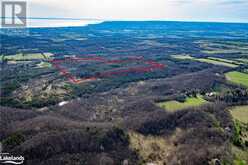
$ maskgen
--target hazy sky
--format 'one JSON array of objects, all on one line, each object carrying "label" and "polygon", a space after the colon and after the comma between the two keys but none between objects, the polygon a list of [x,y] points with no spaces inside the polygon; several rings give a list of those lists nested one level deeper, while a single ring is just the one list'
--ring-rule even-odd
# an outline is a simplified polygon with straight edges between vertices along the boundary
[{"label": "hazy sky", "polygon": [[108,20],[176,20],[199,21],[213,21],[236,22],[248,22],[248,0],[27,0],[29,7],[29,17],[62,17],[85,18],[94,18]]}]

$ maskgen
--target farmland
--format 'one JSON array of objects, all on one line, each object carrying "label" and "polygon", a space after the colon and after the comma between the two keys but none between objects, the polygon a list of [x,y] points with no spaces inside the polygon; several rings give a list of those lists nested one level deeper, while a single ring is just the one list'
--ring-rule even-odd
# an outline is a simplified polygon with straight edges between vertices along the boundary
[{"label": "farmland", "polygon": [[248,74],[239,72],[230,72],[225,74],[227,79],[231,82],[239,85],[244,85],[242,86],[248,87]]},{"label": "farmland", "polygon": [[191,107],[195,107],[200,106],[207,103],[208,102],[201,97],[203,96],[198,96],[196,97],[190,97],[186,98],[184,102],[172,101],[165,102],[163,103],[159,103],[159,106],[169,111],[173,111],[187,108]]},{"label": "farmland", "polygon": [[220,65],[228,67],[232,67],[233,68],[238,67],[238,65],[228,63],[225,61],[219,61],[215,59],[196,59],[197,61],[204,62],[216,65]]},{"label": "farmland", "polygon": [[33,54],[20,54],[12,55],[4,56],[2,55],[0,56],[1,60],[16,61],[22,61],[37,60],[48,59],[53,55],[50,53],[35,53]]},{"label": "farmland", "polygon": [[225,59],[213,58],[195,58],[188,55],[176,55],[172,56],[173,58],[181,60],[191,60],[201,62],[209,63],[215,65],[219,65],[233,68],[238,67],[238,64],[235,64],[239,62],[237,62]]}]

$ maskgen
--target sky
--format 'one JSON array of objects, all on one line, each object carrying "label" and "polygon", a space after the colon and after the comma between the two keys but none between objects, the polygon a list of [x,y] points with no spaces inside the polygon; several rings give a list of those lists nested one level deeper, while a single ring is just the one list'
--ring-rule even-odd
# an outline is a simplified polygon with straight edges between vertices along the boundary
[{"label": "sky", "polygon": [[96,19],[107,20],[159,20],[192,21],[200,21],[223,22],[248,22],[248,0],[26,0],[28,4],[28,17],[51,17]]},{"label": "sky", "polygon": [[37,17],[61,17],[84,18],[90,18],[108,20],[171,20],[194,21],[205,21],[238,22],[248,22],[248,0],[27,0],[29,7],[30,16]]}]

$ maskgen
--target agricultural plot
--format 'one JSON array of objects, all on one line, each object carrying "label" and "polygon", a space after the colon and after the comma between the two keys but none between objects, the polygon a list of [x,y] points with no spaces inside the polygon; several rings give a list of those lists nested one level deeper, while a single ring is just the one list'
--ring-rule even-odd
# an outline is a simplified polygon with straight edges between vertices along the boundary
[{"label": "agricultural plot", "polygon": [[244,63],[237,60],[227,59],[213,57],[209,57],[207,58],[213,60],[227,63],[232,64],[239,65]]},{"label": "agricultural plot", "polygon": [[11,55],[5,56],[1,55],[0,58],[1,60],[16,61],[23,61],[38,60],[47,59],[52,58],[50,57],[54,55],[50,53],[35,53],[33,54],[21,54]]},{"label": "agricultural plot", "polygon": [[235,53],[239,53],[239,51],[235,50],[223,50],[219,49],[221,50],[215,49],[217,50],[205,50],[201,52],[203,53],[212,55],[217,54],[222,54]]},{"label": "agricultural plot", "polygon": [[246,87],[248,87],[248,74],[235,71],[231,72],[229,72],[225,74],[225,75],[227,79],[228,80],[233,83],[240,85],[242,85]]},{"label": "agricultural plot", "polygon": [[163,103],[159,103],[159,106],[169,111],[174,111],[187,108],[191,107],[195,107],[200,106],[204,104],[209,103],[205,100],[204,100],[202,96],[198,95],[197,97],[190,97],[186,98],[185,102],[172,101],[168,101]]},{"label": "agricultural plot", "polygon": [[229,67],[233,68],[238,67],[238,65],[232,64],[226,62],[214,60],[215,59],[211,59],[205,58],[207,59],[202,58],[200,59],[195,59],[196,61],[208,63],[215,65],[226,66],[224,67]]},{"label": "agricultural plot", "polygon": [[218,58],[197,58],[187,55],[175,55],[171,57],[173,57],[173,58],[181,60],[192,60],[200,62],[209,63],[214,65],[218,65],[223,66],[234,68],[240,66],[237,63],[237,62],[229,60],[222,59]]},{"label": "agricultural plot", "polygon": [[245,54],[248,49],[247,47],[247,43],[241,42],[230,41],[224,42],[215,42],[201,41],[202,42],[198,42],[198,43],[203,50],[201,52],[205,54],[213,55],[218,54],[233,54],[238,53]]},{"label": "agricultural plot", "polygon": [[192,60],[195,58],[190,56],[190,55],[172,55],[171,57],[176,59],[183,60]]}]

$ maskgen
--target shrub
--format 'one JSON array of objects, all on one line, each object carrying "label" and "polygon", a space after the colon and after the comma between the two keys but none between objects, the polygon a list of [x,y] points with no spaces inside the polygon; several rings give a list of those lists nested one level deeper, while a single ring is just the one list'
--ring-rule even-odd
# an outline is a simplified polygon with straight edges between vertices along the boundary
[{"label": "shrub", "polygon": [[25,138],[22,133],[17,132],[13,134],[8,137],[7,139],[3,140],[3,144],[6,148],[10,149],[15,147],[19,145],[26,140],[25,139]]}]

